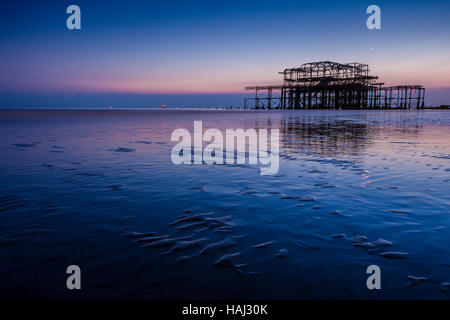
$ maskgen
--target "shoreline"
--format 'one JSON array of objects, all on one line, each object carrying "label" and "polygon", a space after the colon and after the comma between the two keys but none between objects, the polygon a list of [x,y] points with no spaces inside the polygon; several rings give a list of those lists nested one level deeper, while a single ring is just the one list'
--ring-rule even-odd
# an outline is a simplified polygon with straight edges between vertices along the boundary
[{"label": "shoreline", "polygon": [[402,109],[398,108],[384,109],[379,108],[375,109],[350,109],[352,108],[344,109],[318,109],[320,108],[312,109],[258,109],[250,108],[252,109],[236,108],[231,109],[229,108],[166,108],[164,109],[152,107],[146,108],[106,108],[102,107],[82,108],[57,108],[35,107],[0,107],[0,112],[3,111],[110,111],[158,111],[162,112],[185,111],[225,111],[236,112],[234,111],[243,112],[276,112],[283,111],[281,112],[314,111],[356,111],[380,111],[384,112],[389,111],[417,111],[432,110],[443,111],[450,110],[450,105],[445,107],[426,107],[418,109]]}]

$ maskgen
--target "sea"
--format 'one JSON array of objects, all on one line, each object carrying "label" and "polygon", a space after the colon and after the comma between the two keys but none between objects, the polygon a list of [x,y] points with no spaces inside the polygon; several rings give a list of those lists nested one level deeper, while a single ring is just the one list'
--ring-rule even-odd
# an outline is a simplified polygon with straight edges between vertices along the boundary
[{"label": "sea", "polygon": [[[26,110],[0,110],[0,298],[25,299],[400,299],[450,299],[450,112],[427,110],[360,111],[350,110],[228,110],[74,109],[68,110],[32,109]],[[195,121],[202,121],[203,129],[215,128],[222,132],[231,129],[279,129],[279,170],[273,175],[261,175],[261,164],[240,163],[222,164],[174,164],[171,151],[178,142],[171,139],[174,131],[181,128],[193,133]],[[81,289],[68,290],[68,266],[77,265],[81,273]],[[368,267],[375,265],[380,269],[380,289],[368,289]]]}]

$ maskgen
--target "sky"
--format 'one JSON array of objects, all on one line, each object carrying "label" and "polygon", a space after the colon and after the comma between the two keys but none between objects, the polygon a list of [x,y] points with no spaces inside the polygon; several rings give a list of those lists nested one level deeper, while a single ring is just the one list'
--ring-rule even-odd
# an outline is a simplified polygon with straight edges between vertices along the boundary
[{"label": "sky", "polygon": [[[279,84],[282,79],[278,72],[289,67],[296,67],[306,62],[329,60],[343,63],[352,62],[367,63],[374,74],[387,85],[410,84],[423,84],[427,89],[427,105],[450,104],[450,1],[323,1],[273,1],[220,0],[198,1],[105,1],[101,0],[41,1],[1,1],[0,9],[0,107],[101,107],[108,105],[123,107],[155,107],[167,102],[168,106],[221,106],[241,103],[245,85]],[[66,26],[66,7],[76,3],[81,9],[81,30],[68,30]],[[369,30],[366,26],[366,7],[376,3],[381,9],[381,30]]]}]

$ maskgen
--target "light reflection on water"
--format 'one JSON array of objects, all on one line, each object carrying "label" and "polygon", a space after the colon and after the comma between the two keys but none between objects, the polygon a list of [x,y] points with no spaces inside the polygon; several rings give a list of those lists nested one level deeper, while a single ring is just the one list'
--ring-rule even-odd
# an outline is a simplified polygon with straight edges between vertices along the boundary
[{"label": "light reflection on water", "polygon": [[[0,111],[0,280],[2,297],[131,298],[449,298],[440,283],[450,282],[449,240],[450,120],[449,112],[357,111],[230,112],[222,111],[67,111]],[[280,128],[280,172],[273,176],[260,176],[258,167],[247,165],[173,165],[169,156],[173,145],[169,138],[174,129],[185,128],[193,132],[193,120],[203,120],[203,128]],[[195,246],[169,252],[171,247],[152,248],[124,235],[132,232],[153,232],[173,238],[205,239]],[[71,264],[79,264],[83,273],[83,290],[76,294],[65,289],[65,268]],[[224,219],[215,224],[167,225],[182,215],[190,215],[214,211],[210,217]],[[366,289],[366,266],[378,264],[382,271],[382,291],[373,292]],[[208,254],[198,253],[204,245],[229,238],[230,246]],[[213,266],[214,262],[226,253],[239,253],[234,262],[239,268]],[[406,259],[389,259],[379,255],[386,251],[408,253]],[[414,286],[407,286],[408,276],[422,276],[430,279]],[[381,238],[393,243],[392,247],[372,246],[373,242]],[[253,245],[271,241],[267,248],[254,248]],[[357,235],[368,237],[364,242],[351,241]]]}]

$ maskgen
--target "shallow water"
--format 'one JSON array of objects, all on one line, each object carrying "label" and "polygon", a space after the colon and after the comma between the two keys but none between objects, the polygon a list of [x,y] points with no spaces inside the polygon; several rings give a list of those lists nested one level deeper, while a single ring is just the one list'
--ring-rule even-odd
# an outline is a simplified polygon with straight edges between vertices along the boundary
[{"label": "shallow water", "polygon": [[[441,284],[450,282],[450,111],[293,111],[284,112],[151,110],[3,111],[0,118],[0,296],[22,298],[141,298],[147,299],[212,298],[256,299],[335,298],[339,299],[362,298],[450,298],[450,292]],[[171,132],[179,127],[193,131],[193,120],[203,120],[203,128],[280,128],[280,170],[275,176],[261,176],[256,165],[174,165],[169,157],[175,142],[170,141]],[[72,264],[79,265],[82,271],[82,291],[66,290],[66,267]],[[373,264],[379,265],[382,273],[382,291],[366,289],[366,267]],[[143,246],[153,242],[132,237],[131,232],[152,232],[167,239],[180,238],[169,246]],[[208,212],[214,213],[191,221],[168,225],[183,215],[189,216]],[[428,280],[411,284],[408,276],[424,277]],[[223,255],[241,253],[230,260],[226,259],[214,265]],[[393,243],[390,248],[381,242],[374,243],[379,238]],[[200,252],[206,245],[217,242],[215,247]],[[391,255],[384,252],[400,252],[408,255]]]}]

